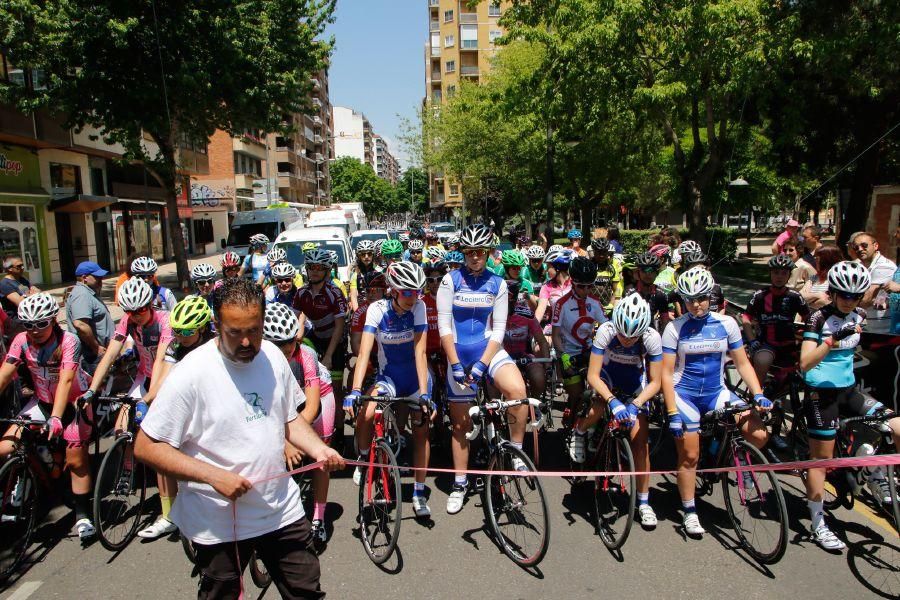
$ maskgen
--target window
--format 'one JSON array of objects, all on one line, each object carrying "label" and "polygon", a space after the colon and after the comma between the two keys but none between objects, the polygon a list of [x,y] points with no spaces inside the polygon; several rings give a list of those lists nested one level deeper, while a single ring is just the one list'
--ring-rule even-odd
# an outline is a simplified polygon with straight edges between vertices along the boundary
[{"label": "window", "polygon": [[194,231],[194,240],[196,244],[207,244],[215,242],[213,230],[212,220],[206,219],[197,219],[193,221]]},{"label": "window", "polygon": [[92,168],[90,170],[92,194],[98,196],[106,196],[106,189],[103,169],[99,168]]},{"label": "window", "polygon": [[491,17],[501,17],[501,9],[499,3],[491,3],[488,8],[488,15]]},{"label": "window", "polygon": [[449,85],[447,88],[447,93],[448,97],[453,97],[455,94],[456,90],[456,86],[454,85]]},{"label": "window", "polygon": [[453,10],[448,10],[444,11],[444,23],[448,23],[453,21]]},{"label": "window", "polygon": [[502,31],[498,30],[491,30],[489,33],[489,39],[491,44],[495,44],[497,39],[501,37],[502,35]]},{"label": "window", "polygon": [[447,48],[453,47],[455,44],[455,36],[453,35],[447,35],[444,39],[444,47]]},{"label": "window", "polygon": [[454,73],[455,71],[455,60],[450,60],[445,62],[445,72],[448,73]]},{"label": "window", "polygon": [[235,174],[254,175],[259,176],[261,173],[261,161],[245,154],[234,152],[234,168]]},{"label": "window", "polygon": [[79,166],[73,165],[50,163],[51,194],[55,197],[64,197],[82,193],[80,170]]},{"label": "window", "polygon": [[460,47],[463,49],[478,49],[478,25],[462,25],[460,28]]},{"label": "window", "polygon": [[449,188],[449,192],[451,196],[458,196],[459,194],[459,184],[450,184]]}]

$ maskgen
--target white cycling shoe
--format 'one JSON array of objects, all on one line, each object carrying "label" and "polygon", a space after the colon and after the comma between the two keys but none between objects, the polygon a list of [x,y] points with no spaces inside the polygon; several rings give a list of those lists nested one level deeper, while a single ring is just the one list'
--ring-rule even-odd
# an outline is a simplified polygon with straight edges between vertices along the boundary
[{"label": "white cycling shoe", "polygon": [[888,481],[882,473],[880,477],[874,476],[870,477],[867,483],[867,488],[875,500],[883,504],[891,505],[891,501],[890,486]]},{"label": "white cycling shoe", "polygon": [[685,513],[683,520],[683,526],[687,535],[693,537],[699,537],[706,533],[705,529],[700,524],[697,514],[692,512],[693,513]]},{"label": "white cycling shoe", "polygon": [[413,496],[412,502],[414,513],[417,518],[427,518],[431,516],[431,511],[427,503],[425,496]]},{"label": "white cycling shoe", "polygon": [[657,516],[652,508],[649,504],[642,504],[638,506],[638,513],[642,527],[649,528],[654,528],[657,526],[658,522]]},{"label": "white cycling shoe", "polygon": [[823,522],[818,528],[811,533],[811,535],[816,544],[827,551],[834,552],[842,551],[846,548],[846,544],[842,541],[829,529],[827,525]]},{"label": "white cycling shoe", "polygon": [[586,459],[585,447],[586,445],[586,434],[573,433],[569,443],[569,454],[572,461],[578,464],[583,464]]},{"label": "white cycling shoe", "polygon": [[89,518],[82,518],[75,523],[75,529],[81,541],[89,540],[96,535],[96,530]]},{"label": "white cycling shoe", "polygon": [[143,539],[155,539],[173,533],[178,530],[177,526],[165,517],[160,516],[154,523],[138,532],[137,536]]},{"label": "white cycling shoe", "polygon": [[450,495],[448,498],[446,510],[450,514],[456,514],[460,512],[463,507],[467,490],[466,485],[460,485],[454,484]]}]

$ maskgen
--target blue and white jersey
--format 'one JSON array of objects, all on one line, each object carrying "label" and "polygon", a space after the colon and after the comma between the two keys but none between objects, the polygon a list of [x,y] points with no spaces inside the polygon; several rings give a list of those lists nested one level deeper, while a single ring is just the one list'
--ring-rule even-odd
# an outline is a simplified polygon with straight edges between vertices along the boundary
[{"label": "blue and white jersey", "polygon": [[[442,337],[451,333],[459,351],[468,356],[479,354],[490,340],[502,345],[505,332],[508,313],[507,286],[503,278],[486,269],[476,276],[464,267],[448,273],[444,276],[437,294],[438,323],[439,333]],[[465,365],[466,360],[460,356]]]},{"label": "blue and white jersey", "polygon": [[662,348],[664,353],[676,354],[674,377],[675,388],[681,394],[689,396],[703,396],[719,392],[724,386],[724,367],[728,352],[744,346],[740,330],[735,320],[719,313],[711,312],[701,319],[696,319],[687,314],[681,316],[667,325],[662,336]]},{"label": "blue and white jersey", "polygon": [[418,300],[410,311],[400,314],[394,310],[391,299],[385,298],[369,305],[363,332],[374,335],[377,343],[379,372],[416,379],[416,371],[414,349],[414,337],[416,333],[425,333],[427,329],[426,307],[422,300]]},{"label": "blue and white jersey", "polygon": [[266,267],[269,265],[266,254],[250,253],[244,258],[243,265],[245,274],[250,274],[254,282],[259,280],[260,276],[262,276]]},{"label": "blue and white jersey", "polygon": [[154,309],[170,312],[173,310],[177,301],[173,292],[168,288],[160,286],[158,287],[154,286],[154,297],[152,301],[152,305]]},{"label": "blue and white jersey", "polygon": [[594,337],[591,353],[596,355],[603,356],[604,362],[603,370],[607,375],[613,386],[629,394],[635,393],[643,386],[645,371],[645,362],[658,362],[662,360],[662,350],[661,337],[656,330],[649,328],[637,342],[627,347],[621,344],[616,334],[616,329],[612,322],[608,321],[600,325]]}]

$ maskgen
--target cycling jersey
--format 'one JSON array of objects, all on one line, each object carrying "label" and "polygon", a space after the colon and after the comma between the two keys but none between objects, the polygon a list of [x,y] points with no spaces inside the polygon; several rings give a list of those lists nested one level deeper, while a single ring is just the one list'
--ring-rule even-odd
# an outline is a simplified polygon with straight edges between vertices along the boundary
[{"label": "cycling jersey", "polygon": [[267,304],[276,303],[280,303],[286,306],[293,308],[294,299],[298,292],[299,288],[293,287],[287,292],[282,292],[274,285],[267,288],[265,294],[265,299]]},{"label": "cycling jersey", "polygon": [[299,343],[294,353],[288,361],[293,375],[300,385],[297,389],[298,403],[297,408],[298,412],[302,411],[306,401],[305,389],[318,388],[320,401],[319,410],[311,425],[322,440],[327,444],[334,432],[335,401],[330,373],[318,360],[314,349]]},{"label": "cycling jersey", "polygon": [[435,297],[425,293],[421,298],[425,305],[428,328],[427,335],[427,345],[426,352],[430,354],[442,351],[441,350],[440,336],[438,326],[437,302]]},{"label": "cycling jersey", "polygon": [[532,285],[535,294],[539,293],[547,277],[546,269],[542,268],[538,271],[533,270],[529,264],[522,269],[522,278],[530,282]]},{"label": "cycling jersey", "polygon": [[400,314],[394,308],[392,299],[385,298],[370,305],[366,315],[364,332],[374,335],[377,343],[379,372],[376,380],[387,384],[386,391],[392,396],[416,396],[419,391],[417,371],[415,364],[415,350],[414,345],[415,335],[426,332],[428,327],[425,303],[418,300],[410,310]]},{"label": "cycling jersey", "polygon": [[365,304],[361,304],[351,317],[350,329],[351,333],[362,333],[364,328],[367,310],[369,305],[366,302]]},{"label": "cycling jersey", "polygon": [[675,269],[671,265],[661,270],[655,279],[654,284],[665,292],[669,292],[675,290],[677,286],[677,277]]},{"label": "cycling jersey", "polygon": [[571,290],[557,302],[553,311],[552,326],[560,330],[563,352],[572,355],[580,354],[588,350],[594,334],[596,322],[601,324],[607,321],[602,305],[596,296],[588,295],[582,299],[578,298]]},{"label": "cycling jersey", "polygon": [[357,264],[354,269],[350,276],[349,289],[352,290],[360,290],[359,280],[360,276],[364,276],[369,272],[373,271],[380,272],[379,268],[373,265],[370,269],[364,270]]},{"label": "cycling jersey", "polygon": [[244,273],[249,274],[254,282],[258,281],[260,277],[264,274],[264,271],[269,265],[266,255],[257,253],[250,253],[244,258],[243,265]]},{"label": "cycling jersey", "polygon": [[615,297],[621,297],[623,290],[622,271],[621,262],[615,259],[612,259],[602,266],[598,265],[598,271],[595,280],[596,292],[602,305],[606,310],[611,311],[614,304]]},{"label": "cycling jersey", "polygon": [[211,327],[207,327],[201,334],[197,342],[190,346],[185,346],[179,343],[176,338],[168,345],[164,359],[165,363],[176,364],[182,360],[188,354],[203,344],[217,337]]},{"label": "cycling jersey", "polygon": [[152,307],[157,310],[166,311],[170,312],[174,307],[177,301],[172,291],[166,287],[158,286],[154,286],[154,295],[152,303]]},{"label": "cycling jersey", "polygon": [[638,341],[627,347],[621,344],[617,336],[615,327],[612,322],[604,322],[598,329],[594,337],[591,352],[596,355],[602,356],[604,361],[603,370],[613,387],[618,389],[627,394],[635,394],[643,387],[645,376],[645,360],[649,362],[658,362],[662,360],[662,351],[661,338],[658,332],[651,328],[647,329]]},{"label": "cycling jersey", "polygon": [[54,404],[56,391],[62,371],[75,371],[75,376],[69,394],[68,402],[74,402],[90,385],[89,376],[81,369],[81,344],[77,336],[72,333],[59,330],[52,335],[42,347],[28,341],[26,332],[18,333],[13,340],[6,356],[6,363],[18,366],[24,361],[32,377],[35,397],[42,403]]},{"label": "cycling jersey", "polygon": [[571,290],[571,279],[567,279],[564,284],[559,284],[554,280],[545,282],[541,288],[539,298],[542,299],[548,300],[551,311],[560,298]]},{"label": "cycling jersey", "polygon": [[138,375],[147,378],[151,377],[157,349],[160,344],[171,343],[174,337],[169,321],[169,314],[163,311],[151,310],[151,318],[146,325],[139,327],[131,323],[131,315],[125,313],[116,328],[113,339],[123,344],[128,336],[132,337],[139,358]]},{"label": "cycling jersey", "polygon": [[797,291],[787,288],[774,288],[770,286],[755,292],[751,298],[743,315],[744,321],[749,322],[756,321],[759,325],[759,334],[758,339],[763,343],[775,349],[792,349],[796,346],[794,323],[798,313],[805,321],[810,312],[807,303]]},{"label": "cycling jersey", "polygon": [[669,296],[653,284],[645,284],[639,280],[636,285],[636,287],[632,287],[625,291],[625,295],[636,292],[649,304],[653,318],[658,319],[661,315],[669,312]]},{"label": "cycling jersey", "polygon": [[[803,374],[806,384],[815,388],[840,388],[851,387],[856,383],[853,369],[854,351],[862,336],[858,333],[854,333],[841,340],[836,340],[826,356],[814,367]],[[810,314],[807,322],[803,340],[811,340],[822,344],[826,338],[846,325],[862,325],[866,318],[866,311],[858,307],[846,315],[841,314],[832,303]]]},{"label": "cycling jersey", "polygon": [[[519,279],[515,281],[519,282],[519,298],[528,297],[535,294],[534,288],[531,282],[524,278],[520,275]],[[512,281],[514,280],[509,279],[504,276],[507,281]]]},{"label": "cycling jersey", "polygon": [[508,318],[503,346],[506,351],[511,357],[516,359],[524,357],[532,353],[532,340],[543,334],[542,330],[536,319],[523,316],[513,312]]},{"label": "cycling jersey", "polygon": [[691,396],[702,396],[717,393],[724,387],[723,371],[728,352],[744,346],[740,330],[733,318],[710,311],[705,317],[698,319],[686,314],[669,323],[666,327],[662,336],[663,352],[676,355],[676,363],[674,377],[676,391]]},{"label": "cycling jersey", "polygon": [[293,308],[302,312],[313,326],[313,330],[310,337],[315,341],[326,341],[330,340],[334,330],[336,320],[346,316],[348,309],[346,299],[339,289],[330,282],[325,281],[318,292],[314,292],[310,284],[297,291],[293,301]]}]

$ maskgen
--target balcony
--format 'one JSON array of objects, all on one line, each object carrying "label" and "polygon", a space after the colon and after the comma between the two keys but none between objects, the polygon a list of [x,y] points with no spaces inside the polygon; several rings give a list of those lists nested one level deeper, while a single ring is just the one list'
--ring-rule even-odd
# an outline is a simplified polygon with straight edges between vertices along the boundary
[{"label": "balcony", "polygon": [[317,126],[321,126],[323,125],[323,121],[320,116],[316,115],[312,117],[312,119],[313,123]]},{"label": "balcony", "polygon": [[316,172],[316,178],[319,179],[324,179],[325,176],[323,171],[319,170],[317,171]]},{"label": "balcony", "polygon": [[314,155],[314,159],[316,163],[322,163],[324,162],[324,158],[322,153],[315,153]]},{"label": "balcony", "polygon": [[313,140],[315,144],[321,144],[323,143],[323,139],[321,135],[316,134],[315,136],[314,134]]},{"label": "balcony", "polygon": [[441,48],[432,46],[431,49],[430,53],[431,57],[440,57],[441,55]]},{"label": "balcony", "polygon": [[311,78],[310,81],[313,86],[314,91],[319,91],[321,86],[320,81],[316,78]]},{"label": "balcony", "polygon": [[442,79],[442,75],[440,70],[435,70],[431,72],[431,81],[434,82],[440,82]]},{"label": "balcony", "polygon": [[430,22],[429,31],[439,31],[440,27],[440,24],[438,20],[431,20]]},{"label": "balcony", "polygon": [[312,102],[313,106],[320,108],[322,107],[322,101],[317,97],[313,97]]},{"label": "balcony", "polygon": [[428,2],[428,6],[431,7],[438,7],[439,5],[439,0],[429,0]]},{"label": "balcony", "polygon": [[459,18],[459,22],[462,24],[478,24],[478,18],[477,13],[460,13]]},{"label": "balcony", "polygon": [[259,179],[259,175],[249,174],[236,174],[234,178],[234,187],[237,189],[252,189],[255,180]]},{"label": "balcony", "polygon": [[464,65],[460,67],[460,75],[468,77],[479,77],[479,68],[477,65],[469,66]]},{"label": "balcony", "polygon": [[233,138],[233,151],[253,157],[260,160],[266,160],[266,154],[265,141],[260,141],[244,136],[242,136]]}]

